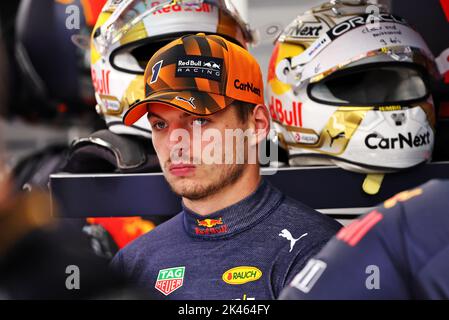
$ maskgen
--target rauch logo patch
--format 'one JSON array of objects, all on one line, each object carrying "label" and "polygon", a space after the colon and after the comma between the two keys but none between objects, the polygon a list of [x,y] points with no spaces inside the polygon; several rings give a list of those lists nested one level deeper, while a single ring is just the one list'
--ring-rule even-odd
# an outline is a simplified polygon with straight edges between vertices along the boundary
[{"label": "rauch logo patch", "polygon": [[178,58],[176,65],[176,77],[190,77],[203,78],[216,81],[221,81],[222,72],[223,64],[223,59],[210,57],[200,56],[186,56]]},{"label": "rauch logo patch", "polygon": [[262,271],[256,267],[248,266],[240,266],[228,270],[223,274],[222,279],[225,282],[232,285],[239,285],[243,284],[260,279],[262,275]]}]

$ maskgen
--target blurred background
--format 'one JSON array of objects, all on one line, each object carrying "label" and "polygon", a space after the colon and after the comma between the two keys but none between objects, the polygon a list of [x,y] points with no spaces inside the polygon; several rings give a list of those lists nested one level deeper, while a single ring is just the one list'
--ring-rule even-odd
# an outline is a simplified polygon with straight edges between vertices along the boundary
[{"label": "blurred background", "polygon": [[[9,165],[14,166],[27,156],[50,147],[49,154],[61,147],[104,127],[104,123],[96,113],[94,93],[90,73],[89,35],[105,0],[12,0],[0,3],[0,34],[2,38],[0,48],[2,52],[0,94],[9,111],[4,132]],[[299,13],[323,2],[318,0],[232,0],[244,19],[259,33],[259,44],[249,50],[257,57],[266,80],[269,61],[275,40],[285,26],[295,18]],[[389,5],[393,13],[403,16],[421,33],[437,58],[449,46],[449,24],[445,11],[448,7],[446,0],[380,0],[375,2]],[[448,88],[443,82],[435,89],[440,127],[446,127],[445,120],[449,113],[446,104]],[[447,130],[440,129],[436,145],[435,159],[439,160],[447,158],[446,150],[440,150],[440,140],[445,145]],[[67,19],[72,13],[74,6],[78,8],[81,20],[70,28],[66,27]],[[6,90],[10,97],[5,102]]]},{"label": "blurred background", "polygon": [[[0,3],[0,30],[3,40],[2,48],[5,52],[5,58],[1,63],[2,79],[9,79],[0,83],[2,92],[8,90],[10,95],[8,101],[8,116],[5,126],[5,138],[9,164],[14,167],[25,157],[42,150],[48,151],[45,157],[49,157],[60,148],[68,145],[74,140],[88,135],[104,126],[104,122],[96,115],[94,92],[90,75],[90,57],[88,42],[90,32],[105,1],[101,0],[13,0]],[[323,2],[314,0],[283,0],[279,1],[261,0],[232,0],[238,10],[252,28],[258,30],[260,38],[259,45],[250,49],[260,63],[265,79],[274,42],[285,26],[291,22],[299,13]],[[65,26],[66,20],[73,12],[66,8],[75,6],[79,9],[80,19],[79,26],[75,25],[70,30]],[[396,1],[412,8],[410,1]],[[380,1],[387,4],[391,1]]]}]

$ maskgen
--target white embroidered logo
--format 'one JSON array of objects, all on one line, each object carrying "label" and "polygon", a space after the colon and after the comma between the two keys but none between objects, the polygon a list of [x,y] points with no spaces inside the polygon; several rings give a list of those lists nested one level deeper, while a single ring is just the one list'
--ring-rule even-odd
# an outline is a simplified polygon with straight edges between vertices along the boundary
[{"label": "white embroidered logo", "polygon": [[297,241],[298,241],[302,238],[308,235],[308,233],[305,233],[298,238],[299,239],[294,239],[292,235],[287,229],[283,229],[279,235],[280,236],[290,241],[290,253],[293,249],[293,248]]},{"label": "white embroidered logo", "polygon": [[195,98],[193,97],[188,98],[190,99],[186,99],[182,97],[178,96],[176,96],[175,99],[181,101],[185,102],[191,105],[192,107],[192,108],[196,109],[196,107],[194,103]]}]

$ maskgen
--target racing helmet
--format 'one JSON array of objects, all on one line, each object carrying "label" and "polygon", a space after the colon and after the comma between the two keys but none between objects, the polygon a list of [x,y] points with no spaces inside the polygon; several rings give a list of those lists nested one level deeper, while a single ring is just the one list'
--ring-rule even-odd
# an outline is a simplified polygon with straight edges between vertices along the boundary
[{"label": "racing helmet", "polygon": [[278,38],[269,64],[267,92],[268,102],[275,132],[274,139],[288,154],[288,161],[290,166],[315,165],[336,165],[351,171],[367,173],[386,173],[408,168],[430,160],[434,141],[435,114],[433,101],[429,91],[430,84],[438,75],[433,55],[420,35],[400,17],[390,14],[384,6],[373,5],[365,1],[332,1],[314,8],[298,16],[283,32]]},{"label": "racing helmet", "polygon": [[92,108],[95,104],[94,93],[90,77],[90,67],[89,38],[101,9],[106,0],[68,0],[64,1],[46,0],[22,0],[18,6],[15,21],[14,49],[15,56],[20,72],[14,87],[15,97],[12,101],[12,112],[16,115],[24,116],[29,119],[43,118],[70,121],[78,121],[82,115],[83,120],[96,118]]},{"label": "racing helmet", "polygon": [[93,31],[91,41],[91,70],[97,104],[96,109],[99,114],[103,116],[109,129],[114,133],[135,135],[151,138],[151,129],[147,119],[142,119],[129,127],[122,124],[122,117],[131,105],[144,98],[144,82],[143,77],[146,65],[153,54],[160,48],[175,39],[187,34],[200,32],[220,35],[246,48],[254,40],[252,32],[229,1],[223,0],[212,0],[157,1],[137,0],[119,1],[110,0],[105,5]]}]

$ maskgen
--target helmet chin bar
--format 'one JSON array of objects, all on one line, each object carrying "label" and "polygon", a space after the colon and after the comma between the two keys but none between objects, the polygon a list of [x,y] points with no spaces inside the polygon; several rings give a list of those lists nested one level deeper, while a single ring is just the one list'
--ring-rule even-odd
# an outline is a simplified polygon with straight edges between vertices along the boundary
[{"label": "helmet chin bar", "polygon": [[[348,160],[335,157],[324,156],[317,154],[305,154],[303,155],[294,155],[289,158],[289,165],[293,167],[314,166],[337,166],[345,170],[358,173],[366,174],[379,173],[384,174],[389,173],[393,173],[398,171],[410,169],[410,167],[406,168],[395,168],[376,166],[372,166],[361,163],[352,162]],[[428,161],[424,161],[413,166],[418,166]]]},{"label": "helmet chin bar", "polygon": [[345,170],[351,171],[353,172],[366,174],[373,173],[391,173],[397,171],[390,168],[377,168],[365,166],[362,164],[351,163],[337,158],[325,157],[318,155],[303,155],[299,156],[294,156],[289,159],[289,165],[293,167],[312,166],[337,166]]}]

